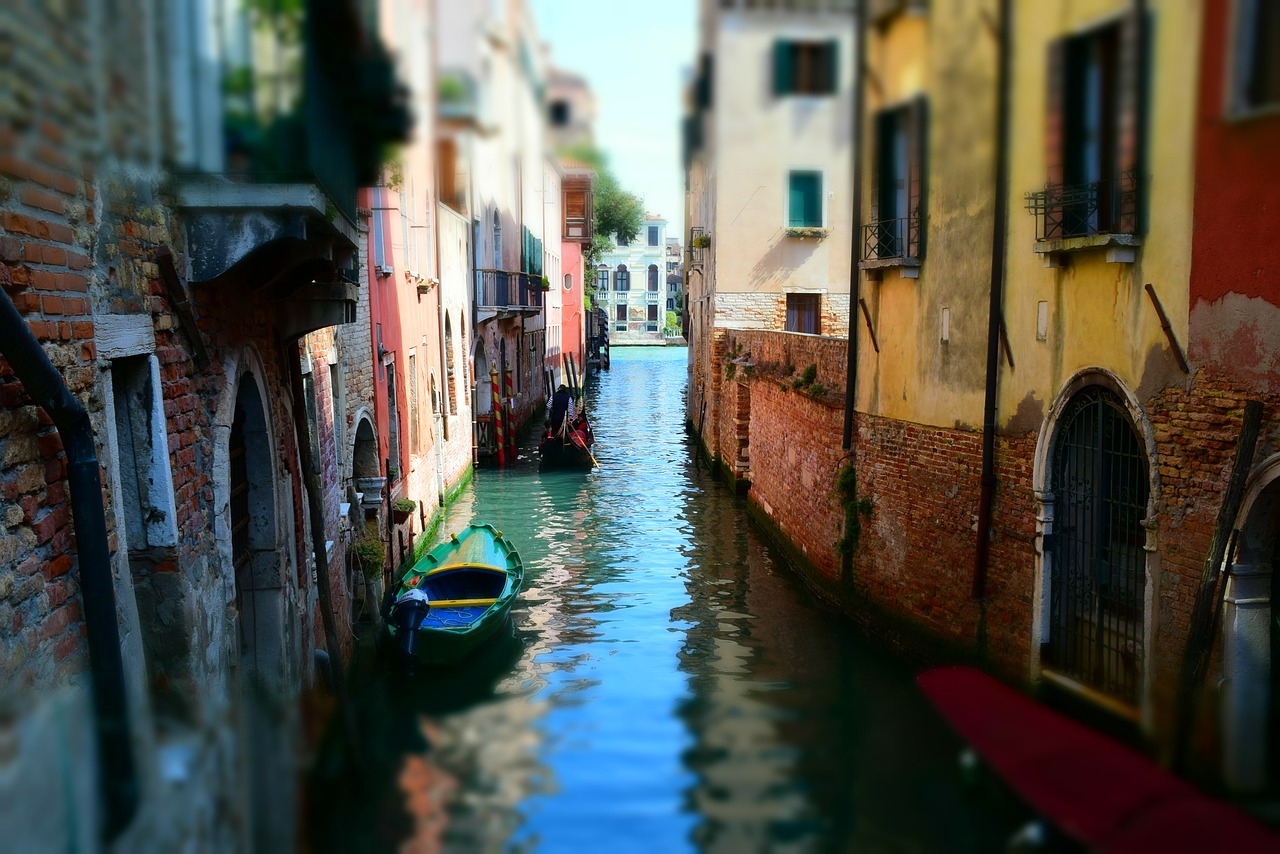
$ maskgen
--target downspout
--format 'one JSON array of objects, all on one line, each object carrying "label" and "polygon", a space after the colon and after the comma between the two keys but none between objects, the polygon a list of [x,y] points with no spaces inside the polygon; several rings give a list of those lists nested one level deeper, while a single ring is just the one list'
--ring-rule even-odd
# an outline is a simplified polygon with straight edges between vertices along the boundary
[{"label": "downspout", "polygon": [[[440,408],[443,419],[443,428],[439,436],[447,439],[449,410],[449,384],[447,343],[445,339],[446,313],[444,302],[442,270],[440,212],[440,179],[439,169],[435,170],[434,195],[436,202],[429,214],[434,220],[434,239],[436,250],[434,254],[436,287],[439,316],[438,340],[440,344],[442,388]],[[431,62],[429,73],[429,94],[432,104],[432,116],[439,116],[438,69],[435,62]],[[432,3],[429,13],[432,38],[432,57],[438,56],[438,7]],[[443,471],[439,470],[440,487],[439,504],[444,506],[445,500],[443,485],[444,479]],[[439,134],[435,132],[431,144],[435,146]],[[460,316],[459,323],[464,322]]]},{"label": "downspout", "polygon": [[69,389],[20,315],[7,292],[0,287],[0,350],[34,403],[43,408],[57,426],[67,459],[67,480],[77,553],[82,605],[88,641],[98,754],[99,783],[105,812],[100,834],[106,843],[114,839],[129,825],[138,808],[139,784],[131,744],[124,673],[100,471],[90,416]]},{"label": "downspout", "polygon": [[848,346],[842,448],[846,452],[851,450],[854,418],[857,396],[858,340],[858,309],[860,294],[859,248],[861,231],[862,181],[862,144],[864,69],[864,55],[865,47],[863,6],[870,0],[859,0],[854,4],[853,18],[855,46],[853,64],[853,98],[852,107],[854,131],[851,155],[852,161],[850,284],[850,304],[848,326]]},{"label": "downspout", "polygon": [[990,271],[990,292],[982,449],[982,468],[972,591],[973,599],[984,598],[989,557],[992,522],[992,509],[996,480],[994,466],[999,362],[1000,332],[1003,319],[1003,293],[1008,197],[1008,145],[1010,30],[1012,23],[1010,0],[1001,0],[1000,7],[997,79],[995,201]]}]

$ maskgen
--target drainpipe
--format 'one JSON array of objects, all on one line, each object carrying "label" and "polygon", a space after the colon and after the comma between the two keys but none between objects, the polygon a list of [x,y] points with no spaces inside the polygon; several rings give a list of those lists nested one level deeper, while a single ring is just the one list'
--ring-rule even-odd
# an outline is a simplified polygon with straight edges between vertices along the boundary
[{"label": "drainpipe", "polygon": [[996,482],[994,464],[1000,335],[1002,322],[1008,183],[1008,143],[1010,32],[1012,21],[1010,0],[1000,1],[996,124],[995,177],[995,201],[990,271],[990,292],[982,449],[982,470],[972,591],[973,599],[984,598],[991,538],[992,506]]},{"label": "drainpipe", "polygon": [[859,0],[854,6],[853,17],[855,48],[853,60],[853,123],[855,130],[852,147],[852,190],[851,197],[852,219],[850,268],[850,300],[846,381],[846,393],[843,428],[842,449],[849,452],[852,447],[852,437],[857,391],[858,341],[858,309],[860,293],[859,247],[861,231],[862,179],[862,145],[864,68],[865,39],[863,7],[869,0]]},{"label": "drainpipe", "polygon": [[130,824],[139,802],[139,784],[132,749],[113,579],[104,510],[104,500],[93,429],[88,413],[68,388],[25,323],[6,291],[0,290],[0,354],[6,358],[34,404],[43,408],[57,426],[67,459],[67,477],[78,560],[79,583],[88,642],[98,751],[99,781],[104,809],[102,838],[110,843]]}]

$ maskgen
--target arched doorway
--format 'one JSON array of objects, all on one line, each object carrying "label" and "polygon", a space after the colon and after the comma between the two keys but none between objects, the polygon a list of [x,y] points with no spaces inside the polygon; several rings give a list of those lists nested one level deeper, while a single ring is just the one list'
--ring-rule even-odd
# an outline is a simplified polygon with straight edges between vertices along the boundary
[{"label": "arched doorway", "polygon": [[1042,664],[1054,673],[1136,709],[1142,702],[1146,628],[1146,529],[1150,485],[1147,452],[1119,395],[1103,385],[1086,385],[1069,397],[1059,416],[1047,460],[1045,490],[1052,495],[1052,533],[1045,545],[1048,579],[1046,608],[1047,642],[1042,651]]},{"label": "arched doorway", "polygon": [[1280,791],[1280,666],[1280,610],[1273,607],[1279,593],[1276,569],[1280,564],[1280,453],[1269,457],[1251,474],[1236,526],[1239,533],[1235,555],[1230,567],[1222,627],[1223,655],[1222,716],[1223,780],[1230,788],[1240,792]]},{"label": "arched doorway", "polygon": [[292,809],[292,778],[289,766],[293,743],[288,734],[284,623],[284,586],[286,578],[278,547],[270,429],[258,380],[248,372],[240,379],[228,442],[229,499],[228,516],[234,577],[239,649],[237,669],[241,716],[240,747],[248,778],[248,830],[255,849],[264,850],[291,847],[290,822],[279,822],[279,808]]},{"label": "arched doorway", "polygon": [[352,464],[353,478],[359,481],[363,479],[378,478],[380,474],[380,469],[376,436],[370,419],[366,416],[360,418],[356,430],[353,451],[353,459]]}]

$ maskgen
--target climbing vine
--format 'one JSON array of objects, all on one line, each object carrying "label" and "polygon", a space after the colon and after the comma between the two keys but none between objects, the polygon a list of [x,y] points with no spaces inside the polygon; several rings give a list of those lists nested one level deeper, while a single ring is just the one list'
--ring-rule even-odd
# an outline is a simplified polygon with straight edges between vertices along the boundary
[{"label": "climbing vine", "polygon": [[851,555],[858,547],[864,518],[869,519],[872,511],[872,504],[869,498],[859,499],[857,493],[857,476],[853,461],[849,460],[837,475],[836,482],[836,490],[845,514],[844,535],[836,544],[836,551],[842,555]]}]

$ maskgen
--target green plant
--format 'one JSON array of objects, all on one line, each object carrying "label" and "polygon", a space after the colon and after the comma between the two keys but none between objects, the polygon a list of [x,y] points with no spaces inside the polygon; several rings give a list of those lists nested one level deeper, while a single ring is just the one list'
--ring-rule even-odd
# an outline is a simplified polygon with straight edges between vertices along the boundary
[{"label": "green plant", "polygon": [[826,394],[827,390],[823,384],[814,382],[809,388],[810,395],[819,396]]},{"label": "green plant", "polygon": [[393,505],[395,511],[402,513],[412,513],[417,506],[415,501],[410,499],[402,498],[396,500]]},{"label": "green plant", "polygon": [[384,545],[380,537],[377,525],[373,523],[367,523],[360,527],[353,542],[352,549],[363,568],[381,567],[384,561],[385,552]]},{"label": "green plant", "polygon": [[862,527],[862,519],[870,517],[872,510],[872,502],[866,498],[859,499],[857,493],[857,474],[851,459],[837,475],[835,487],[845,513],[844,534],[835,545],[837,552],[843,555],[852,554],[858,548]]},{"label": "green plant", "polygon": [[551,288],[550,280],[544,275],[541,280],[542,291],[549,291]]},{"label": "green plant", "polygon": [[792,388],[798,389],[803,387],[812,385],[816,379],[817,373],[816,364],[811,364],[802,371],[801,376],[792,382]]},{"label": "green plant", "polygon": [[737,366],[735,362],[731,361],[726,361],[726,378],[731,379],[735,376]]}]

